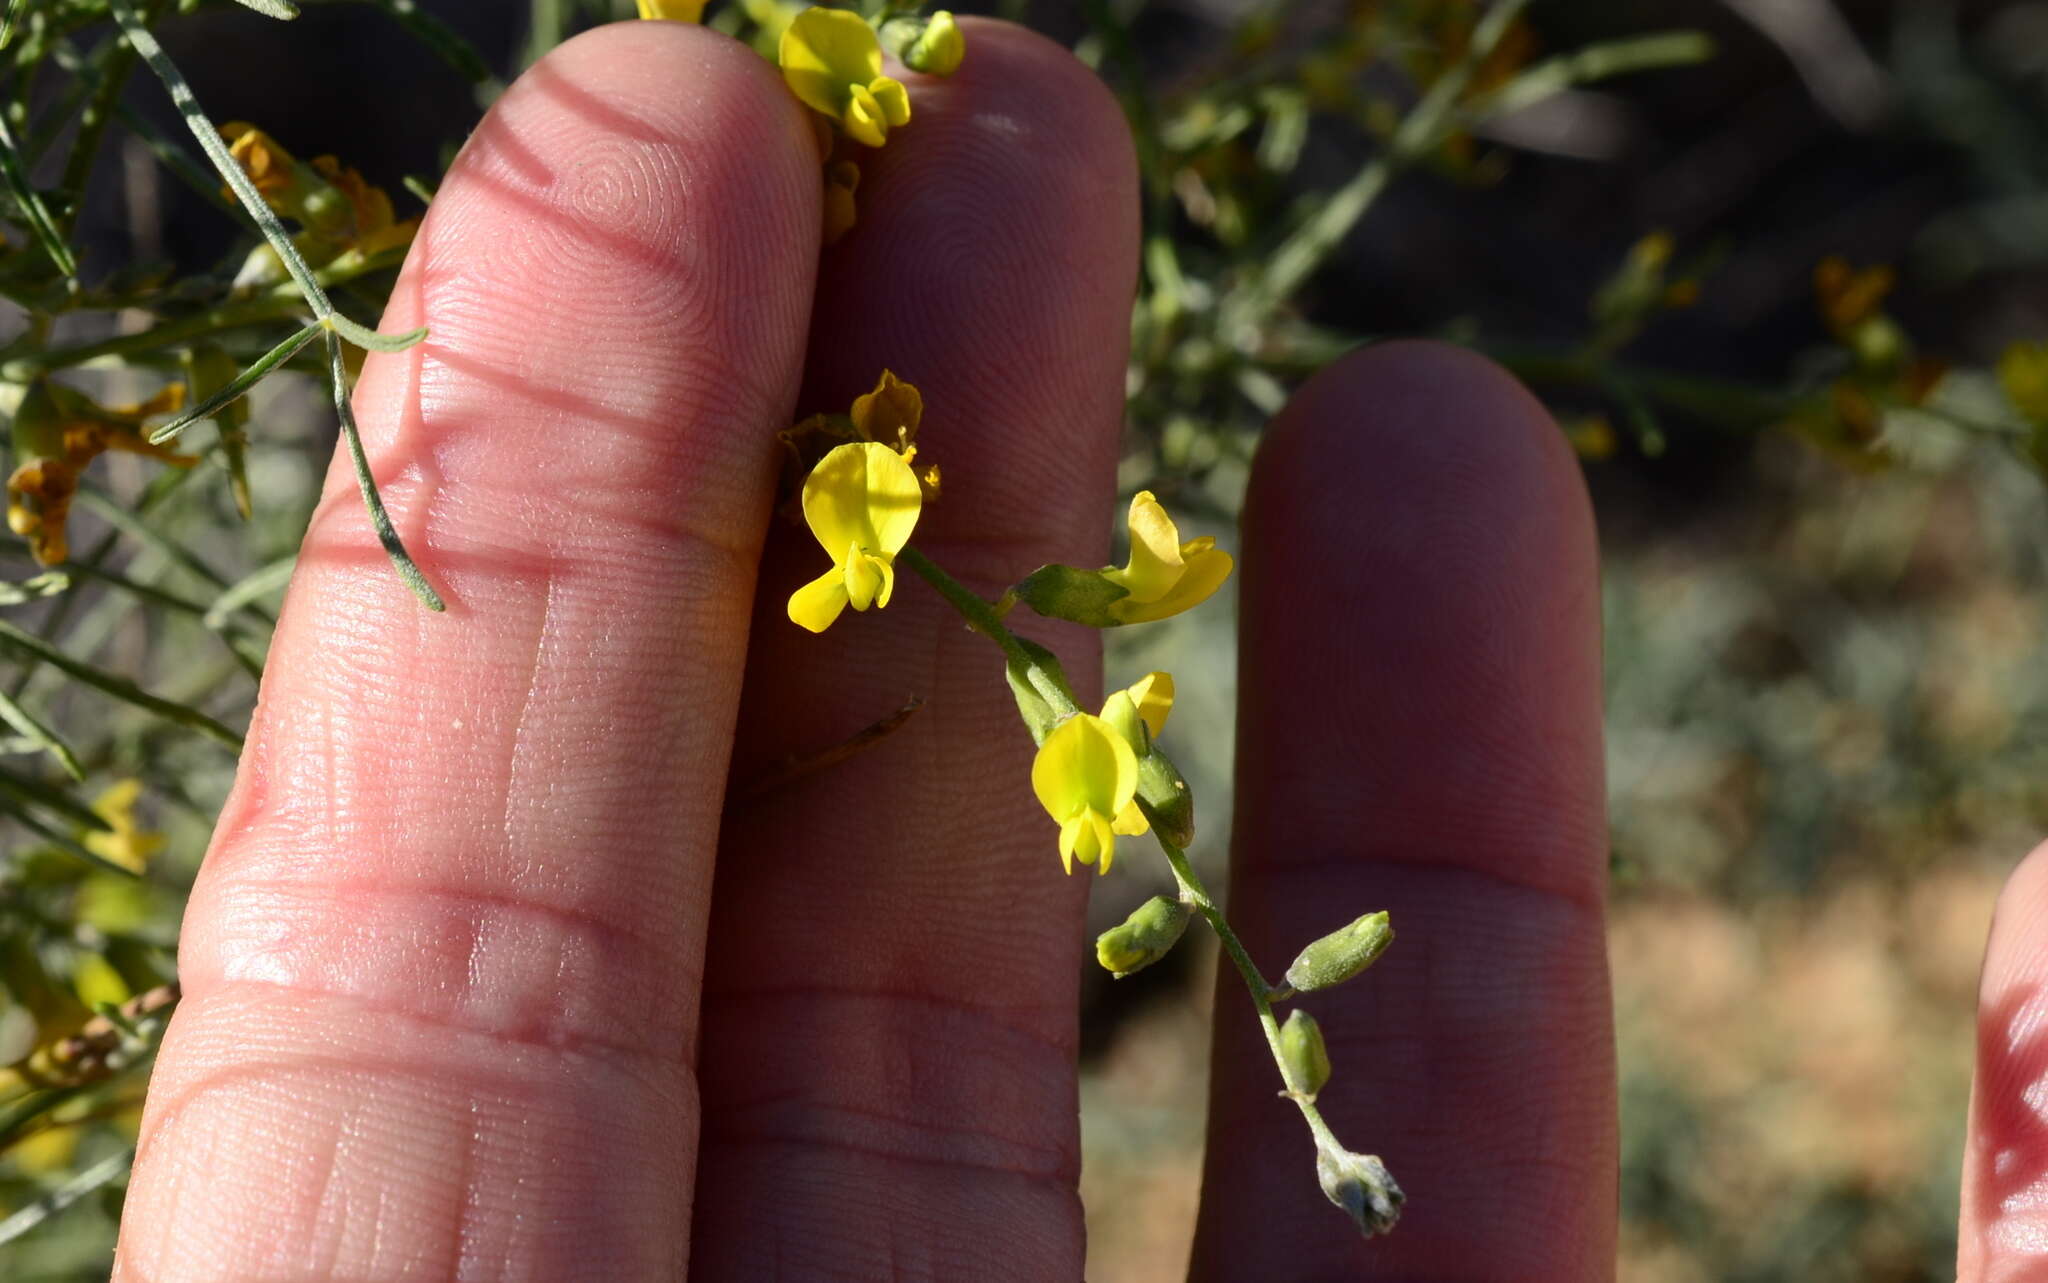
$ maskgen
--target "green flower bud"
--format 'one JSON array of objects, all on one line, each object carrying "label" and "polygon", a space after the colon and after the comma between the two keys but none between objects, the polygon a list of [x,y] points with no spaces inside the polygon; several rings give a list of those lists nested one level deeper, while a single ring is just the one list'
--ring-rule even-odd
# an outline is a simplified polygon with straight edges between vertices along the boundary
[{"label": "green flower bud", "polygon": [[1175,898],[1155,896],[1140,906],[1120,925],[1102,934],[1096,942],[1096,953],[1099,963],[1119,979],[1160,961],[1183,935],[1191,915],[1190,907]]},{"label": "green flower bud", "polygon": [[903,52],[903,62],[912,70],[936,76],[948,76],[957,70],[964,58],[964,36],[951,12],[942,10],[934,13],[922,32]]},{"label": "green flower bud", "polygon": [[1391,1231],[1396,1224],[1405,1197],[1382,1161],[1376,1156],[1318,1149],[1317,1170],[1320,1186],[1330,1201],[1348,1214],[1364,1235],[1370,1237]]},{"label": "green flower bud", "polygon": [[950,76],[964,60],[965,46],[964,35],[951,12],[941,10],[932,14],[929,19],[910,17],[893,18],[883,24],[879,34],[881,45],[913,71],[936,76]]},{"label": "green flower bud", "polygon": [[1315,1019],[1302,1009],[1296,1007],[1280,1030],[1280,1046],[1291,1093],[1312,1101],[1327,1083],[1333,1071],[1323,1036]]},{"label": "green flower bud", "polygon": [[1314,942],[1305,948],[1292,964],[1285,975],[1285,983],[1297,992],[1309,992],[1329,988],[1352,978],[1373,964],[1394,939],[1387,912],[1381,911],[1360,917],[1348,925]]}]

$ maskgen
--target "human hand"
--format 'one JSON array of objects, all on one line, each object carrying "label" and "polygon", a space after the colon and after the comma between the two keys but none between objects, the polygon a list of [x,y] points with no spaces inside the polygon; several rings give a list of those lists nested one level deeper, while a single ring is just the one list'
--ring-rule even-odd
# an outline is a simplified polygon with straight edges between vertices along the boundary
[{"label": "human hand", "polygon": [[[668,23],[595,32],[551,56],[502,99],[447,178],[395,292],[385,329],[432,328],[421,348],[369,360],[356,402],[387,503],[451,610],[431,617],[387,571],[340,463],[305,542],[241,771],[191,903],[180,957],[185,994],[153,1079],[116,1276],[128,1280],[829,1278],[1074,1279],[1083,1269],[1074,1052],[1085,877],[1063,877],[1027,780],[1031,751],[989,650],[920,585],[816,638],[788,624],[782,602],[818,568],[807,535],[769,525],[777,430],[799,409],[844,405],[887,365],[924,389],[928,443],[948,482],[917,534],[974,588],[992,592],[1041,562],[1104,563],[1136,248],[1136,172],[1116,104],[1063,50],[1015,28],[975,23],[960,74],[917,86],[917,118],[868,167],[858,230],[817,263],[818,172],[807,125],[769,67],[729,40]],[[1398,344],[1340,363],[1298,395],[1264,447],[1246,513],[1235,919],[1256,957],[1277,960],[1361,908],[1391,908],[1402,940],[1368,978],[1317,999],[1340,1076],[1321,1103],[1350,1143],[1385,1156],[1412,1196],[1399,1231],[1369,1245],[1329,1206],[1242,1004],[1223,1003],[1197,1278],[1593,1278],[1612,1272],[1616,1134],[1604,946],[1597,594],[1589,513],[1571,455],[1532,399],[1475,357]],[[727,807],[727,789],[845,737],[914,693],[925,711],[858,758]],[[1060,641],[1077,684],[1095,683],[1086,633]]]}]

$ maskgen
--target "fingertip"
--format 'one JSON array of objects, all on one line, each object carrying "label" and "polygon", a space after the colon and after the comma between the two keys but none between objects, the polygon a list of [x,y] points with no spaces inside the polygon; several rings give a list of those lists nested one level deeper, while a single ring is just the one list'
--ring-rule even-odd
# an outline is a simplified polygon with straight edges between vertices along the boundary
[{"label": "fingertip", "polygon": [[[1468,350],[1429,341],[1372,346],[1330,366],[1305,385],[1271,427],[1260,450],[1247,497],[1241,607],[1245,620],[1243,760],[1298,759],[1309,778],[1331,773],[1321,760],[1366,762],[1345,790],[1300,790],[1292,808],[1321,822],[1305,850],[1351,847],[1357,813],[1374,813],[1390,850],[1462,847],[1455,857],[1584,902],[1598,902],[1604,882],[1598,590],[1597,553],[1590,502],[1573,454],[1543,406],[1500,366]],[[1318,689],[1347,716],[1302,719],[1301,696]],[[1269,769],[1240,781],[1254,807],[1263,783],[1301,777]]]},{"label": "fingertip", "polygon": [[1967,1134],[1960,1204],[1958,1276],[1969,1283],[2034,1277],[2048,1259],[2048,1121],[2037,1104],[2048,1085],[2048,842],[2043,842],[2014,867],[1995,902],[1980,982],[1977,1057]]},{"label": "fingertip", "polygon": [[[1594,551],[1592,508],[1576,458],[1545,408],[1519,381],[1491,360],[1466,348],[1432,341],[1410,340],[1371,345],[1323,369],[1296,394],[1262,441],[1246,505],[1248,525],[1272,526],[1290,538],[1330,538],[1359,528],[1359,509],[1368,509],[1376,561],[1429,562],[1468,550],[1486,555],[1501,541],[1538,537],[1545,552],[1563,559],[1555,568],[1559,577],[1589,573]],[[1345,479],[1340,487],[1320,483],[1334,474]]]}]

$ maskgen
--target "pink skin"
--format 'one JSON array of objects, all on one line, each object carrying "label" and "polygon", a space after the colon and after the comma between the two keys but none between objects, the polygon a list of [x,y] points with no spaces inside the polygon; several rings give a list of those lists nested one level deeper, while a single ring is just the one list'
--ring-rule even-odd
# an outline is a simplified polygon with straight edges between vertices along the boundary
[{"label": "pink skin", "polygon": [[[452,607],[431,618],[389,574],[338,462],[294,580],[247,752],[187,917],[181,960],[187,993],[157,1066],[115,1274],[121,1281],[577,1279],[1078,1278],[1083,1255],[1073,1054],[1086,876],[1062,878],[996,657],[906,571],[894,604],[808,636],[781,609],[822,556],[800,529],[770,524],[776,430],[798,409],[842,407],[887,365],[926,391],[928,451],[947,481],[916,542],[985,592],[1046,560],[1105,561],[1136,239],[1133,154],[1112,98],[1059,48],[1014,27],[970,22],[968,63],[951,81],[912,80],[917,119],[866,165],[859,229],[815,270],[819,183],[808,125],[764,63],[720,36],[664,22],[610,27],[566,45],[504,96],[451,172],[410,257],[383,328],[432,327],[427,345],[369,360],[356,403],[395,520]],[[1310,1151],[1226,975],[1198,1277],[1591,1279],[1612,1274],[1615,1163],[1613,1072],[1603,941],[1597,606],[1591,520],[1572,460],[1536,402],[1476,357],[1398,344],[1340,362],[1296,397],[1262,451],[1247,512],[1236,916],[1270,968],[1348,912],[1391,907],[1401,940],[1370,978],[1315,1000],[1339,1069],[1325,1102],[1341,1136],[1389,1157],[1414,1199],[1393,1239],[1363,1243],[1314,1190]],[[2048,877],[2031,871],[2008,894],[1986,972],[1987,1048],[1966,1191],[1965,1278],[2014,1278],[2035,1237],[2010,1173],[2048,1168],[2048,1141],[2023,1097],[2048,1071],[2033,1046],[2045,949],[2028,938]],[[928,704],[902,731],[849,763],[726,808],[726,790],[854,732],[916,693]],[[1091,636],[1035,626],[1088,693],[1100,682]]]}]

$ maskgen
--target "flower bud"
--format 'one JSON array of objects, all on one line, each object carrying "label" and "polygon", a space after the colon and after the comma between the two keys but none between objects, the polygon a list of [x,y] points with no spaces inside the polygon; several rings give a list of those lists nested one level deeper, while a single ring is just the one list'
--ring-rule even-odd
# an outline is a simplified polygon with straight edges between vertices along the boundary
[{"label": "flower bud", "polygon": [[1291,1093],[1312,1101],[1330,1079],[1332,1068],[1323,1036],[1315,1019],[1302,1009],[1295,1008],[1280,1030],[1281,1053]]},{"label": "flower bud", "polygon": [[1147,967],[1165,956],[1184,933],[1191,915],[1190,907],[1178,899],[1156,895],[1140,906],[1120,925],[1102,934],[1096,942],[1096,955],[1101,965],[1119,979]]},{"label": "flower bud", "polygon": [[904,49],[901,60],[912,70],[936,76],[950,76],[962,63],[965,50],[964,36],[951,12],[940,10],[933,14],[921,34]]},{"label": "flower bud", "polygon": [[1391,1231],[1395,1226],[1405,1197],[1379,1157],[1318,1148],[1317,1169],[1320,1186],[1331,1202],[1347,1213],[1365,1236],[1370,1237]]},{"label": "flower bud", "polygon": [[1329,988],[1352,978],[1374,963],[1392,942],[1394,937],[1387,912],[1381,911],[1360,917],[1348,925],[1312,943],[1303,950],[1286,972],[1285,983],[1297,992],[1309,992]]}]

